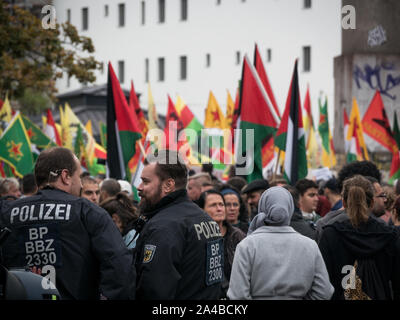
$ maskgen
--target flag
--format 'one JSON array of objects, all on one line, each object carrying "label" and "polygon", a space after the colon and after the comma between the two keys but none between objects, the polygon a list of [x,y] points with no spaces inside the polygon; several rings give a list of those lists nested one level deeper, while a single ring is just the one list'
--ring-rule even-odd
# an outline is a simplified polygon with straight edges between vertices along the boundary
[{"label": "flag", "polygon": [[[389,175],[389,183],[394,183],[395,179],[400,179],[400,157],[399,150],[398,152],[393,154],[392,157],[392,162],[391,169]],[[394,111],[393,133],[394,139],[395,139],[398,150],[400,149],[400,132],[398,124],[396,111]]]},{"label": "flag", "polygon": [[352,149],[351,152],[356,151],[358,161],[359,160],[369,160],[368,151],[364,140],[363,131],[363,127],[361,122],[359,110],[357,102],[355,98],[353,98],[353,104],[350,116],[349,122],[349,126],[347,136],[347,140],[351,140],[354,136],[356,144],[355,143],[356,150]]},{"label": "flag", "polygon": [[123,92],[110,62],[109,64],[108,75],[107,108],[107,164],[109,177],[117,179],[124,179],[128,177],[129,173],[127,170],[129,160],[134,156],[136,148],[136,141],[141,138],[138,121],[136,117],[133,109],[129,107]]},{"label": "flag", "polygon": [[158,114],[157,114],[155,105],[151,90],[150,83],[148,83],[148,114],[149,128],[152,129],[158,128],[160,127],[159,124]]},{"label": "flag", "polygon": [[303,118],[303,122],[306,140],[306,147],[307,157],[309,161],[310,166],[315,168],[319,167],[320,163],[319,163],[317,155],[318,151],[318,146],[315,131],[314,123],[312,115],[311,103],[309,86],[308,86],[304,102],[304,106],[305,114]]},{"label": "flag", "polygon": [[56,143],[51,140],[47,135],[42,132],[39,127],[38,127],[25,116],[21,114],[21,117],[23,121],[28,136],[30,140],[31,144],[33,144],[40,148],[45,148],[55,146],[57,146]]},{"label": "flag", "polygon": [[89,119],[86,124],[85,127],[85,128],[87,131],[89,135],[93,136],[92,125],[91,119]]},{"label": "flag", "polygon": [[255,46],[254,61],[254,65],[261,80],[265,89],[269,99],[275,111],[279,118],[281,118],[278,106],[274,96],[273,91],[271,86],[266,72],[260,55],[259,52],[257,44]]},{"label": "flag", "polygon": [[12,117],[12,110],[7,94],[5,100],[0,106],[0,133],[5,130],[9,122],[11,121]]},{"label": "flag", "polygon": [[[246,161],[246,165],[249,170],[247,177],[248,182],[263,178],[263,172],[262,149],[265,144],[269,141],[276,131],[279,122],[279,118],[272,106],[270,104],[266,92],[254,67],[250,62],[247,56],[245,56],[243,64],[239,109],[240,115],[237,121],[237,126],[242,130],[241,139],[240,136],[235,137],[235,147],[237,148],[236,157],[245,157]],[[247,145],[246,140],[246,130],[252,130],[254,134],[254,146]],[[253,166],[253,170],[249,169],[249,164]],[[236,161],[240,165],[244,164]]]},{"label": "flag", "polygon": [[305,138],[303,125],[299,90],[298,75],[298,61],[296,60],[292,79],[286,103],[285,109],[280,126],[276,135],[275,143],[278,147],[280,149],[285,151],[284,168],[284,177],[291,185],[295,185],[297,181],[306,177],[308,172],[307,165],[307,161],[305,145]]},{"label": "flag", "polygon": [[362,121],[363,131],[387,149],[392,153],[396,153],[398,149],[396,141],[391,130],[389,120],[386,113],[382,99],[378,90],[376,92],[364,116]]},{"label": "flag", "polygon": [[82,127],[80,126],[78,126],[77,133],[75,140],[74,147],[74,152],[77,157],[80,161],[81,165],[87,169],[88,169],[88,166],[86,162],[87,160],[86,152],[85,151],[85,146],[82,131]]},{"label": "flag", "polygon": [[235,107],[235,103],[232,98],[228,90],[227,93],[227,99],[226,118],[226,124],[227,128],[231,128],[232,126],[233,119]]},{"label": "flag", "polygon": [[207,107],[205,111],[205,118],[204,127],[207,128],[216,128],[223,129],[227,128],[226,121],[225,117],[215,97],[212,92],[213,91],[210,91],[208,103]]},{"label": "flag", "polygon": [[47,109],[47,120],[45,130],[44,130],[46,135],[59,146],[62,146],[61,139],[61,138],[58,131],[50,109]]},{"label": "flag", "polygon": [[326,97],[324,106],[321,103],[321,99],[318,100],[319,104],[319,110],[320,116],[318,130],[320,136],[322,141],[322,166],[331,168],[336,165],[336,158],[333,146],[333,141],[329,126],[328,109],[327,107],[328,103]]},{"label": "flag", "polygon": [[27,174],[33,172],[33,159],[31,149],[31,145],[21,116],[18,111],[12,119],[0,138],[0,160],[11,166],[18,177],[22,177]]}]

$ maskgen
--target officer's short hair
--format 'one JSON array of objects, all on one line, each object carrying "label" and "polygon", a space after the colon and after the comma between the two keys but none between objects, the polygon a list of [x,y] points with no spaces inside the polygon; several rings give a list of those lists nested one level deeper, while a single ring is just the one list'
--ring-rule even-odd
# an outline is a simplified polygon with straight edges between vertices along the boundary
[{"label": "officer's short hair", "polygon": [[61,173],[64,169],[68,170],[70,175],[72,176],[78,168],[76,162],[76,157],[73,152],[69,149],[61,147],[52,147],[41,152],[37,160],[35,167],[35,175],[36,183],[39,188],[45,186],[45,184],[57,181],[57,180]]},{"label": "officer's short hair", "polygon": [[175,182],[176,189],[185,189],[187,184],[188,174],[188,170],[183,160],[180,155],[177,151],[169,150],[159,150],[154,154],[155,158],[151,156],[147,158],[146,164],[155,163],[156,161],[155,172],[161,181],[164,181],[170,178],[172,178]]}]

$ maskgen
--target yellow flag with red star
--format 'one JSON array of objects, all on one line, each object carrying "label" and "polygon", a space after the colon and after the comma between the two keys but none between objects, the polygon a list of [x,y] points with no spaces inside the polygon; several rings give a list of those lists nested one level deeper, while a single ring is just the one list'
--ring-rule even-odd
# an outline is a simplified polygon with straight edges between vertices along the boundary
[{"label": "yellow flag with red star", "polygon": [[8,126],[0,137],[0,159],[9,165],[13,168],[17,176],[21,177],[33,171],[33,156],[32,156],[30,140],[28,135],[22,118],[18,111],[12,119]]}]

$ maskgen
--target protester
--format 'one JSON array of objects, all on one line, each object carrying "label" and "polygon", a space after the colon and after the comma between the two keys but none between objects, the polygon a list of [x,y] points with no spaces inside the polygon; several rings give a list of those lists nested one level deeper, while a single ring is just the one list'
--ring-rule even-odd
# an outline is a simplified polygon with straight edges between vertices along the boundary
[{"label": "protester", "polygon": [[210,183],[211,185],[211,178],[209,174],[204,172],[200,173],[198,173],[192,176],[189,176],[188,181],[187,188],[187,193],[189,197],[192,201],[197,201],[199,198],[202,192],[202,184],[205,183]]},{"label": "protester", "polygon": [[100,206],[107,211],[118,228],[128,249],[133,249],[136,245],[136,230],[134,229],[134,225],[138,218],[137,209],[133,206],[132,202],[126,192],[122,191],[115,196],[108,198],[101,203],[100,202]]},{"label": "protester", "polygon": [[383,186],[383,191],[386,196],[385,202],[384,207],[385,205],[385,214],[380,217],[380,219],[384,221],[388,225],[392,218],[392,214],[394,206],[396,200],[396,196],[393,187],[389,186]]},{"label": "protester", "polygon": [[252,220],[257,213],[258,207],[258,203],[262,193],[269,188],[269,184],[267,180],[260,179],[256,180],[255,180],[250,183],[242,190],[242,194],[246,195],[246,201],[250,208],[250,220]]},{"label": "protester", "polygon": [[6,198],[9,200],[13,200],[17,199],[21,197],[20,185],[18,180],[17,179],[13,177],[8,177],[10,178],[4,178],[0,183],[0,197],[2,198]]},{"label": "protester", "polygon": [[[381,174],[379,170],[373,162],[369,161],[354,161],[342,167],[338,174],[337,184],[338,186],[338,190],[342,191],[343,182],[347,179],[357,175],[367,176],[374,177],[379,183],[381,179]],[[319,242],[325,226],[338,221],[343,221],[348,219],[348,218],[344,209],[340,209],[338,210],[329,212],[326,216],[318,220],[316,224],[317,236],[317,242]]]},{"label": "protester", "polygon": [[142,230],[136,244],[137,288],[137,299],[163,300],[170,299],[190,299],[195,300],[218,299],[223,278],[222,267],[212,262],[223,260],[223,240],[217,224],[204,212],[188,198],[186,189],[187,179],[187,169],[181,158],[175,151],[161,150],[156,155],[156,159],[148,159],[141,175],[142,182],[137,189],[141,198],[140,205],[141,213],[148,219]]},{"label": "protester", "polygon": [[380,222],[373,216],[372,211],[374,203],[374,189],[370,181],[360,175],[356,175],[344,181],[342,194],[343,198],[343,203],[348,219],[344,221],[333,223],[325,226],[319,245],[320,249],[325,261],[331,282],[335,289],[333,299],[346,300],[391,300],[393,296],[396,300],[400,298],[400,278],[398,272],[400,265],[400,246],[398,232],[394,229]]},{"label": "protester", "polygon": [[120,179],[118,182],[119,183],[121,188],[121,192],[123,192],[127,195],[131,202],[133,199],[133,191],[132,186],[128,181]]},{"label": "protester", "polygon": [[301,234],[313,240],[317,239],[316,238],[316,231],[313,223],[308,222],[304,219],[299,207],[299,194],[296,188],[292,186],[288,185],[281,186],[288,190],[291,194],[293,199],[294,205],[294,211],[290,222],[290,226],[296,231]]},{"label": "protester", "polygon": [[215,190],[211,190],[201,194],[199,201],[199,205],[218,225],[224,240],[224,281],[222,287],[222,292],[220,298],[226,298],[226,293],[228,289],[232,265],[237,244],[246,236],[240,229],[233,226],[226,220],[226,207],[224,197],[221,193]]},{"label": "protester", "polygon": [[26,197],[34,195],[38,190],[35,179],[34,174],[26,174],[22,179],[21,188],[22,186],[22,196],[20,197]]},{"label": "protester", "polygon": [[331,211],[335,211],[343,208],[343,205],[341,196],[336,177],[333,177],[326,182],[322,188],[323,192],[325,196],[329,201],[331,205]]},{"label": "protester", "polygon": [[245,179],[243,177],[235,176],[236,177],[232,177],[226,182],[227,184],[232,186],[239,191],[241,191],[247,183]]},{"label": "protester", "polygon": [[263,193],[259,203],[258,214],[253,220],[250,225],[248,236],[238,244],[233,263],[228,293],[228,298],[235,300],[262,299],[284,300],[289,299],[330,299],[333,293],[333,288],[329,281],[328,274],[323,259],[316,243],[312,240],[296,232],[289,225],[294,209],[293,198],[289,191],[282,187],[272,187]]},{"label": "protester", "polygon": [[93,177],[89,176],[83,176],[85,177],[81,177],[82,186],[81,197],[86,199],[97,205],[99,204],[99,197],[100,191],[99,186],[97,182]]},{"label": "protester", "polygon": [[228,184],[227,184],[222,187],[220,191],[223,196],[225,201],[226,211],[226,221],[233,226],[238,228],[243,231],[244,234],[247,234],[248,229],[249,225],[249,220],[248,211],[246,206],[242,200],[238,190]]},{"label": "protester", "polygon": [[217,177],[213,174],[214,167],[212,163],[204,163],[206,164],[202,164],[201,172],[206,173],[208,173],[211,178],[211,180],[212,182],[217,181],[219,181]]},{"label": "protester", "polygon": [[212,183],[208,182],[203,182],[205,183],[202,183],[201,189],[201,193],[205,192],[206,191],[214,189],[214,187]]},{"label": "protester", "polygon": [[393,207],[392,212],[392,216],[388,224],[397,228],[398,228],[400,232],[400,196],[398,196],[395,201]]},{"label": "protester", "polygon": [[41,268],[46,265],[52,265],[55,269],[56,286],[61,295],[62,299],[76,299],[80,300],[97,299],[127,299],[135,297],[135,272],[132,256],[126,247],[118,230],[107,212],[85,199],[79,198],[82,185],[80,178],[81,169],[79,159],[67,148],[55,147],[42,151],[37,160],[35,167],[35,178],[40,190],[36,195],[11,202],[7,205],[3,205],[2,212],[0,216],[0,224],[8,228],[12,231],[2,248],[2,263],[7,267],[34,267]]},{"label": "protester", "polygon": [[314,181],[307,179],[301,179],[294,185],[299,193],[299,206],[302,213],[304,219],[315,224],[320,217],[315,211],[318,205],[319,198],[318,197],[318,185]]},{"label": "protester", "polygon": [[[380,218],[385,214],[385,203],[387,199],[387,196],[382,187],[379,181],[375,178],[370,176],[366,176],[366,180],[367,179],[372,183],[374,190],[374,201],[372,211],[372,213],[375,217]],[[384,220],[379,219],[382,221]]]},{"label": "protester", "polygon": [[105,200],[109,197],[111,197],[116,196],[120,191],[121,193],[121,186],[116,179],[110,178],[104,180],[99,184],[100,190],[99,203],[103,202]]},{"label": "protester", "polygon": [[319,217],[324,217],[327,213],[331,211],[331,208],[332,206],[327,197],[323,195],[318,194],[318,202],[315,212]]}]

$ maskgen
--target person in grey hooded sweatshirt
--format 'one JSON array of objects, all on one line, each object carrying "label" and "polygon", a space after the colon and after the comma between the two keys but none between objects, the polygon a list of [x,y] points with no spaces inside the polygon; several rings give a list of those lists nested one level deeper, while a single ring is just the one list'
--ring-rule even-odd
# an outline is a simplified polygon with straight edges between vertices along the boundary
[{"label": "person in grey hooded sweatshirt", "polygon": [[265,191],[262,195],[259,202],[258,213],[253,220],[250,225],[247,237],[238,244],[234,257],[231,276],[227,295],[230,300],[262,299],[273,300],[309,299],[314,300],[327,300],[332,297],[334,289],[330,282],[325,264],[316,242],[298,233],[289,225],[294,209],[293,199],[289,191],[281,187],[274,187]]}]

